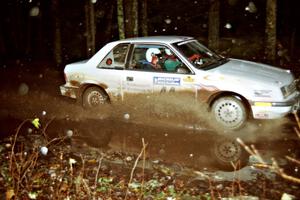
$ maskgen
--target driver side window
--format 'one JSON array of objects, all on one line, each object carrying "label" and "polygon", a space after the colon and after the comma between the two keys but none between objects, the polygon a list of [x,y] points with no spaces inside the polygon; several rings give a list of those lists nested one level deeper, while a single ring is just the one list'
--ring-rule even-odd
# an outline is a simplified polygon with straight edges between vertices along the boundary
[{"label": "driver side window", "polygon": [[180,73],[187,74],[191,73],[189,69],[185,65],[170,49],[162,45],[144,44],[139,44],[134,46],[132,58],[128,69],[135,70],[161,72]]}]

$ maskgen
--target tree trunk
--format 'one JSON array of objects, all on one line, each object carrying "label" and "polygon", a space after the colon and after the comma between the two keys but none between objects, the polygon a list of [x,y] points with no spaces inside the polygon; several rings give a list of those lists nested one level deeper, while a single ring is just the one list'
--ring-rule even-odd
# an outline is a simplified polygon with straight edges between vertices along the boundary
[{"label": "tree trunk", "polygon": [[138,4],[137,0],[124,0],[125,10],[125,18],[126,22],[125,27],[126,33],[126,37],[134,37],[138,36]]},{"label": "tree trunk", "polygon": [[133,37],[133,23],[132,18],[133,12],[132,14],[133,10],[132,11],[133,3],[132,5],[133,1],[134,0],[123,0],[124,6],[124,11],[125,27],[125,37]]},{"label": "tree trunk", "polygon": [[96,28],[95,21],[94,6],[91,0],[86,0],[85,9],[86,28],[86,48],[87,56],[90,56],[94,54],[95,52],[95,40]]},{"label": "tree trunk", "polygon": [[219,38],[220,20],[220,0],[212,0],[210,1],[209,18],[208,37],[208,44],[209,48],[216,50],[219,48]]},{"label": "tree trunk", "polygon": [[136,37],[138,36],[138,0],[133,0],[132,7],[132,12],[133,10],[132,14],[133,26],[132,29],[133,27],[133,36]]},{"label": "tree trunk", "polygon": [[125,38],[125,34],[124,19],[124,13],[123,0],[117,0],[117,8],[118,22],[119,38],[119,39],[123,39]]},{"label": "tree trunk", "polygon": [[109,5],[111,6],[109,12],[107,14],[105,22],[106,26],[104,27],[106,27],[104,33],[104,38],[106,38],[106,40],[110,41],[112,37],[113,24],[114,10],[115,5],[113,4]]},{"label": "tree trunk", "polygon": [[57,66],[59,66],[62,62],[62,56],[61,39],[61,28],[59,6],[59,0],[52,0],[52,9],[53,15],[54,33],[53,45],[54,51],[53,50],[54,55],[54,59]]},{"label": "tree trunk", "polygon": [[267,0],[266,9],[266,27],[265,31],[266,35],[266,40],[265,53],[267,60],[274,62],[276,57],[276,39],[277,41],[276,34],[276,18],[277,0]]},{"label": "tree trunk", "polygon": [[141,19],[140,24],[142,36],[147,36],[148,34],[148,21],[147,6],[148,8],[147,4],[147,0],[141,0],[141,17],[140,15]]}]

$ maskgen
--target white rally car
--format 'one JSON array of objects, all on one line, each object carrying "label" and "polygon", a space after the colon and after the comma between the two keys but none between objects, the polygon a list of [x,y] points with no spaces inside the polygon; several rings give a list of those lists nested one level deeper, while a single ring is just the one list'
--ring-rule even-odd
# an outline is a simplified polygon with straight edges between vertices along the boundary
[{"label": "white rally car", "polygon": [[296,85],[296,81],[290,71],[277,68],[268,65],[237,59],[225,58],[208,49],[192,37],[170,36],[156,36],[152,37],[132,38],[109,43],[88,60],[66,65],[64,72],[66,84],[60,87],[61,94],[73,98],[81,99],[84,106],[89,107],[97,106],[108,101],[119,99],[126,101],[126,94],[135,93],[140,93],[188,91],[194,93],[196,98],[207,103],[217,123],[228,129],[237,129],[242,127],[249,118],[260,119],[272,119],[282,117],[298,109],[299,95]]}]

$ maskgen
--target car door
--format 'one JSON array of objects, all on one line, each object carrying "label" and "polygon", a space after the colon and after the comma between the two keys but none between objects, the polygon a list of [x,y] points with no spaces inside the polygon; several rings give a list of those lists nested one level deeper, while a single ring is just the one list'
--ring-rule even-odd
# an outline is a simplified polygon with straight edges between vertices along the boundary
[{"label": "car door", "polygon": [[165,92],[186,91],[195,92],[195,86],[194,88],[195,79],[195,75],[168,47],[160,44],[135,44],[132,49],[132,53],[129,59],[129,64],[126,70],[125,75],[125,89],[127,93],[147,93],[152,92],[160,93]]},{"label": "car door", "polygon": [[124,88],[125,76],[125,72],[124,74],[126,61],[128,55],[129,47],[129,43],[123,43],[118,45],[109,52],[106,56],[99,64],[93,76],[95,76],[98,82],[102,83],[107,92],[109,93],[111,97],[115,97],[117,98],[122,97],[123,99]]}]

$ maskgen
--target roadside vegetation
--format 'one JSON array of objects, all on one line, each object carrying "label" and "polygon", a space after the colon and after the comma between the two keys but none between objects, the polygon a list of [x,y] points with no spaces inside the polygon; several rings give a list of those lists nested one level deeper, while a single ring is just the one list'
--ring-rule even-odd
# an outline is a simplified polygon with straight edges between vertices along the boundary
[{"label": "roadside vegetation", "polygon": [[[247,151],[257,158],[260,163],[256,166],[258,171],[262,168],[273,171],[278,175],[273,181],[261,174],[257,174],[255,181],[240,181],[239,176],[239,171],[234,171],[232,181],[218,181],[207,172],[194,169],[179,170],[166,163],[150,160],[147,156],[147,143],[142,139],[142,147],[139,154],[127,154],[123,152],[115,152],[104,149],[94,148],[87,146],[78,146],[75,141],[76,133],[70,130],[54,138],[48,138],[47,129],[52,120],[41,123],[39,118],[24,120],[16,129],[15,134],[2,140],[0,144],[1,160],[0,192],[5,195],[4,199],[132,199],[166,199],[171,200],[182,199],[280,199],[284,197],[295,198],[300,196],[299,189],[299,178],[295,175],[289,175],[274,161],[272,165],[268,165],[260,156],[255,147],[243,144]],[[299,167],[299,161],[291,157],[285,157],[291,164]],[[300,130],[295,129],[298,135]],[[299,126],[299,120],[295,114],[297,120]]]}]

